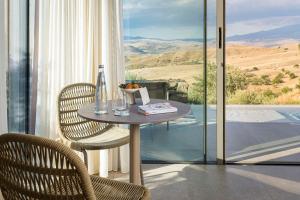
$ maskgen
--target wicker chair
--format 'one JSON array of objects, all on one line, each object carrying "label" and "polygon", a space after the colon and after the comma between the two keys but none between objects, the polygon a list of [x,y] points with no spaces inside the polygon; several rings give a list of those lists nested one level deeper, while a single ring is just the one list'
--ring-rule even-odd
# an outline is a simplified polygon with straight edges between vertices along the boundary
[{"label": "wicker chair", "polygon": [[101,199],[105,200],[130,199],[150,199],[150,193],[145,187],[116,181],[89,175],[85,166],[79,157],[70,149],[64,145],[49,139],[39,137],[30,135],[16,134],[5,134],[0,136],[0,188],[5,199],[19,200],[26,199],[50,199],[79,199],[90,200]]},{"label": "wicker chair", "polygon": [[88,162],[86,150],[100,150],[113,148],[121,146],[125,144],[129,143],[129,131],[109,124],[96,122],[81,118],[77,112],[80,107],[85,104],[95,102],[95,92],[96,88],[95,85],[87,83],[79,83],[77,84],[73,84],[66,87],[60,92],[58,99],[58,112],[59,122],[61,133],[61,137],[65,143],[73,149],[82,152],[84,156],[84,161],[87,167]]}]

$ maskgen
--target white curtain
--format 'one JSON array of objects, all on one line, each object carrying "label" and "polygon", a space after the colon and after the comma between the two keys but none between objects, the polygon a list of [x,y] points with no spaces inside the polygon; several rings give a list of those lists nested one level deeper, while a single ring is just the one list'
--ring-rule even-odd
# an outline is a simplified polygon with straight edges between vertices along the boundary
[{"label": "white curtain", "polygon": [[8,67],[8,43],[7,22],[7,1],[5,0],[1,0],[0,3],[0,81],[1,79],[0,88],[0,134],[7,132],[7,104],[6,85],[7,87],[6,80],[6,75]]},{"label": "white curtain", "polygon": [[[122,73],[124,65],[119,65],[122,62],[118,61],[123,59],[122,52],[110,59],[104,55],[107,53],[114,54],[116,50],[109,45],[105,46],[102,41],[108,40],[106,37],[114,32],[107,32],[107,28],[101,24],[112,17],[104,17],[106,13],[102,7],[107,5],[109,9],[119,16],[114,17],[119,23],[121,20],[119,13],[113,5],[120,5],[120,0],[40,0],[39,10],[35,16],[39,18],[38,29],[36,39],[38,43],[37,56],[35,57],[38,67],[38,81],[37,104],[36,127],[36,134],[56,139],[59,135],[57,116],[57,97],[61,89],[66,85],[79,82],[95,82],[97,65],[104,63],[108,70],[107,72],[109,91],[116,86],[115,82],[121,81],[120,77],[124,75],[113,76],[110,68],[117,67],[119,69],[112,69]],[[110,151],[101,151],[100,162],[101,166],[100,175],[107,176],[107,170],[112,169],[116,170],[120,168],[119,149]],[[99,172],[99,151],[88,152],[89,162],[89,172],[92,174]],[[122,171],[128,171],[127,164],[122,164],[126,167]],[[122,28],[118,22],[118,28],[112,28],[118,30]],[[121,36],[121,34],[117,34],[114,39]],[[117,45],[123,45],[119,41]],[[118,65],[110,64],[112,63],[118,63]],[[120,46],[119,51],[123,51]],[[109,82],[113,81],[114,85]],[[119,11],[122,8],[118,7]],[[128,155],[128,152],[124,154]]]},{"label": "white curtain", "polygon": [[[102,56],[104,65],[107,66],[105,72],[107,83],[108,91],[108,95],[110,99],[116,99],[117,97],[119,83],[120,84],[125,82],[125,70],[123,50],[123,25],[122,21],[123,17],[122,13],[123,7],[121,0],[104,0],[102,7],[102,32],[104,40],[103,39],[102,49],[106,51],[102,51]],[[109,150],[109,155],[108,159],[109,167],[108,165],[109,170],[117,171],[119,169],[124,173],[129,171],[129,145],[125,145],[115,149]]]}]

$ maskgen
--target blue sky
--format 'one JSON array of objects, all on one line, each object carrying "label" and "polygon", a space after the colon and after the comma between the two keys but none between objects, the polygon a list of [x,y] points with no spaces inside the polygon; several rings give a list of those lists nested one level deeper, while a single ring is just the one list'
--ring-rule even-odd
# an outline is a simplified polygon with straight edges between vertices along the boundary
[{"label": "blue sky", "polygon": [[[125,35],[130,36],[139,36],[153,38],[171,39],[188,38],[201,38],[203,30],[203,4],[202,0],[124,0],[124,17]],[[248,33],[276,28],[294,24],[300,24],[300,0],[227,0],[227,31],[228,36]],[[209,35],[213,36],[215,31],[215,0],[208,0],[209,26]]]}]

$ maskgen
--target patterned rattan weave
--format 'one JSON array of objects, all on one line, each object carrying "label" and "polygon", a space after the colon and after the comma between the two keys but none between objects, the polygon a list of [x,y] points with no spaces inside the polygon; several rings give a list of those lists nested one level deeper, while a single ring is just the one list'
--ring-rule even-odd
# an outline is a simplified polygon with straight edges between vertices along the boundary
[{"label": "patterned rattan weave", "polygon": [[5,134],[0,137],[0,188],[5,199],[19,200],[36,199],[82,199],[87,200],[102,199],[107,200],[128,199],[150,199],[150,195],[147,189],[141,186],[125,183],[88,175],[87,169],[80,159],[73,151],[62,144],[49,139],[39,137],[30,135],[16,134]]},{"label": "patterned rattan weave", "polygon": [[[96,88],[95,85],[87,83],[77,83],[65,87],[60,93],[58,99],[58,115],[60,128],[62,137],[67,140],[71,148],[83,152],[85,156],[85,163],[87,159],[85,150],[94,150],[107,149],[121,146],[125,144],[129,143],[129,131],[124,129],[119,128],[115,126],[105,123],[101,123],[88,120],[80,117],[77,112],[80,107],[84,105],[95,101],[95,92]],[[109,140],[108,138],[107,134],[109,135]],[[103,136],[101,139],[101,134]]]}]

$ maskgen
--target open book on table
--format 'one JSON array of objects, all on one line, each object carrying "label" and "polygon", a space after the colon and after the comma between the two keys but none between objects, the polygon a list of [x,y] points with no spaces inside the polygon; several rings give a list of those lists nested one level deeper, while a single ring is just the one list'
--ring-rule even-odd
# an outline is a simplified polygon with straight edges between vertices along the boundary
[{"label": "open book on table", "polygon": [[177,112],[178,110],[177,108],[172,106],[170,103],[166,102],[167,103],[157,103],[144,105],[138,106],[138,112],[139,112],[145,115],[150,115],[159,114],[168,113]]}]

